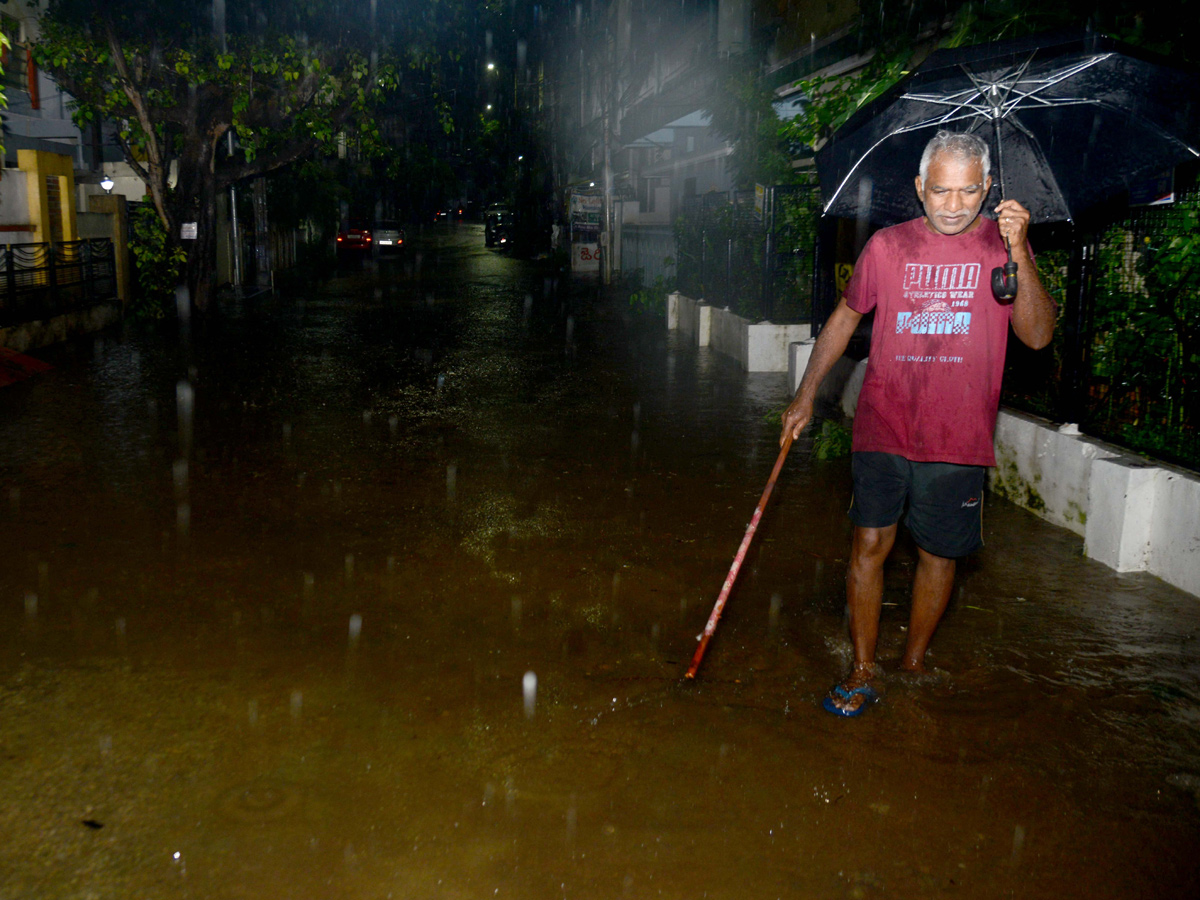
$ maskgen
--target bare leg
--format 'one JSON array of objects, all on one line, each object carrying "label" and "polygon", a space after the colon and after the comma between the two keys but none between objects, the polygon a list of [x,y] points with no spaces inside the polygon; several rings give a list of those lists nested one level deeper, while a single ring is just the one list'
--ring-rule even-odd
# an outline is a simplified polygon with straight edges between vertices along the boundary
[{"label": "bare leg", "polygon": [[[851,674],[841,685],[847,692],[870,683],[875,678],[875,656],[883,591],[883,565],[893,546],[897,531],[897,524],[883,528],[869,528],[855,527],[853,535],[850,565],[847,577],[847,599],[850,616],[850,628],[854,654],[854,667]],[[830,695],[833,701],[841,710],[854,711],[865,701],[860,695],[848,700],[836,695]]]},{"label": "bare leg", "polygon": [[918,548],[919,559],[913,587],[912,604],[906,649],[900,665],[901,669],[917,672],[924,672],[924,661],[927,648],[948,603],[952,592],[956,566],[955,560],[934,555]]}]

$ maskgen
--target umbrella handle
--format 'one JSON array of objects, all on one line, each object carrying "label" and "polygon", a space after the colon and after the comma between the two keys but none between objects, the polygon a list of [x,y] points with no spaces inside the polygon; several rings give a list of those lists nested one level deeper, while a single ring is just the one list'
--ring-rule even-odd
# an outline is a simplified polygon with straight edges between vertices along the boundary
[{"label": "umbrella handle", "polygon": [[1003,302],[1011,302],[1017,296],[1018,284],[1017,275],[1018,265],[1012,258],[1011,244],[1006,237],[1005,241],[1008,257],[1007,261],[1003,266],[994,268],[992,272],[992,289],[996,298]]}]

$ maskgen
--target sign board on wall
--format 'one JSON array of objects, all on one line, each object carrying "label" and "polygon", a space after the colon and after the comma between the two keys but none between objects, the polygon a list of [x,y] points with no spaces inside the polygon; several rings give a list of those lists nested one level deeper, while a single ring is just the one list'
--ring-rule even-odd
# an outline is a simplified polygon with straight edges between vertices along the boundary
[{"label": "sign board on wall", "polygon": [[573,272],[599,272],[599,258],[600,222],[603,205],[603,197],[598,193],[585,193],[575,192],[570,195],[569,210],[569,223],[571,258],[571,268]]},{"label": "sign board on wall", "polygon": [[598,243],[573,242],[571,246],[571,267],[573,272],[598,272],[600,255]]}]

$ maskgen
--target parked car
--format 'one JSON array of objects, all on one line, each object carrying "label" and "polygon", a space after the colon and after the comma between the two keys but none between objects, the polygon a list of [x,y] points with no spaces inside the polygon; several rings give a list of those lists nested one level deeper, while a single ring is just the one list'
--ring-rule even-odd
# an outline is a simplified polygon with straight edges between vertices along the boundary
[{"label": "parked car", "polygon": [[347,226],[339,230],[336,239],[336,252],[339,259],[364,256],[369,254],[373,245],[373,236],[370,228],[363,223],[351,221]]},{"label": "parked car", "polygon": [[374,243],[380,254],[397,253],[405,246],[406,235],[404,230],[397,221],[381,221],[376,223],[373,233]]},{"label": "parked car", "polygon": [[511,245],[512,237],[512,214],[506,208],[498,206],[492,206],[485,212],[485,247],[507,247]]}]

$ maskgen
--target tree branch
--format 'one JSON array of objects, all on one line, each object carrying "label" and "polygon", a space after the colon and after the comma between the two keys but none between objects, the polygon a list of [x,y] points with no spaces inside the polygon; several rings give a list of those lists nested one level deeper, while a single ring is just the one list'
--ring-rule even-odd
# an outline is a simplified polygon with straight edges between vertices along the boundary
[{"label": "tree branch", "polygon": [[152,200],[165,228],[170,231],[171,221],[166,207],[165,188],[165,169],[162,156],[150,111],[130,72],[122,45],[110,18],[106,18],[104,24],[105,35],[119,78],[120,87],[132,106],[147,140],[147,151],[149,158],[149,178],[144,179],[151,192]]}]

